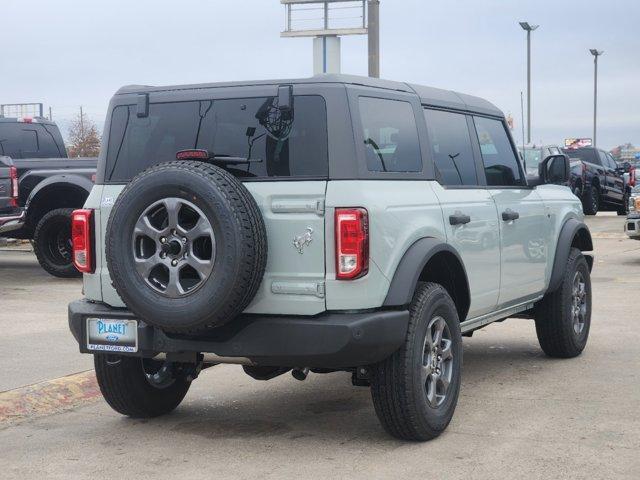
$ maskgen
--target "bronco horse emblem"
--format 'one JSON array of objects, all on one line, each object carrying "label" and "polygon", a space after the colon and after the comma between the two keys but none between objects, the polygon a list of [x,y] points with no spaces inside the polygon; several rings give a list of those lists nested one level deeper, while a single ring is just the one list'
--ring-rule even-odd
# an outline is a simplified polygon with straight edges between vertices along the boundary
[{"label": "bronco horse emblem", "polygon": [[303,254],[304,247],[305,247],[312,243],[313,239],[312,236],[313,230],[311,227],[307,227],[306,231],[304,234],[294,237],[293,242],[294,247],[297,249],[300,254]]}]

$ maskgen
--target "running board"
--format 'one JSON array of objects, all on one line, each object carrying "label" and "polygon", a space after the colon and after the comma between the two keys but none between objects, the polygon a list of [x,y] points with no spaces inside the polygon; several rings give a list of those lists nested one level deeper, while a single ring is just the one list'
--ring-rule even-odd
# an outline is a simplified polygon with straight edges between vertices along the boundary
[{"label": "running board", "polygon": [[493,322],[507,318],[521,312],[531,309],[537,301],[541,299],[542,295],[538,297],[523,303],[512,306],[474,318],[466,320],[461,323],[461,333],[467,333],[477,329]]}]

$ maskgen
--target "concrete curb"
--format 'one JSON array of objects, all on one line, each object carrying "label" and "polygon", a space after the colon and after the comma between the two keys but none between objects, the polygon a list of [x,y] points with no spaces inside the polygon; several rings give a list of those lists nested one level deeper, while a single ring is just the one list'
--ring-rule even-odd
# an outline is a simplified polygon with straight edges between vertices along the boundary
[{"label": "concrete curb", "polygon": [[0,426],[27,418],[49,415],[71,409],[93,401],[101,397],[94,370],[87,371],[7,391],[0,393]]}]

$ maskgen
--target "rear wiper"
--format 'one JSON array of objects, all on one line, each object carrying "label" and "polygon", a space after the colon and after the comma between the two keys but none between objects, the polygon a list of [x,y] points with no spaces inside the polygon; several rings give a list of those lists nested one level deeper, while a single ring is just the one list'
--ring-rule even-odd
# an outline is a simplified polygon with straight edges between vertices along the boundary
[{"label": "rear wiper", "polygon": [[217,155],[209,156],[208,161],[212,163],[229,164],[239,164],[260,163],[264,161],[259,158],[254,158],[242,157],[226,155]]},{"label": "rear wiper", "polygon": [[188,149],[179,151],[176,154],[176,159],[181,160],[197,160],[225,165],[228,164],[239,164],[260,163],[264,160],[257,158],[252,158],[210,153],[209,151],[202,149]]}]

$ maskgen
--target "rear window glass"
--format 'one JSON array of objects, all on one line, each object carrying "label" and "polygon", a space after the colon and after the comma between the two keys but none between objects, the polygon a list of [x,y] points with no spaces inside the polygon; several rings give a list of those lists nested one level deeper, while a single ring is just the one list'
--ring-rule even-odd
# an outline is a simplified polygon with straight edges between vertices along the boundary
[{"label": "rear window glass", "polygon": [[563,149],[563,152],[568,155],[571,159],[580,160],[598,165],[601,165],[600,159],[598,157],[596,149]]},{"label": "rear window glass", "polygon": [[367,167],[369,171],[384,172],[417,172],[422,170],[420,150],[417,130],[413,107],[409,102],[369,97],[360,97],[359,104]]},{"label": "rear window glass", "polygon": [[226,166],[226,170],[240,177],[253,178],[278,177],[328,177],[328,154],[326,109],[323,97],[314,96],[295,96],[292,119],[283,119],[277,107],[277,98],[269,97],[212,100],[150,104],[148,117],[137,118],[135,105],[118,106],[113,110],[108,145],[105,179],[114,182],[129,180],[139,172],[155,164],[175,160],[177,151],[194,148],[205,149],[217,156],[242,157],[248,162]]}]

